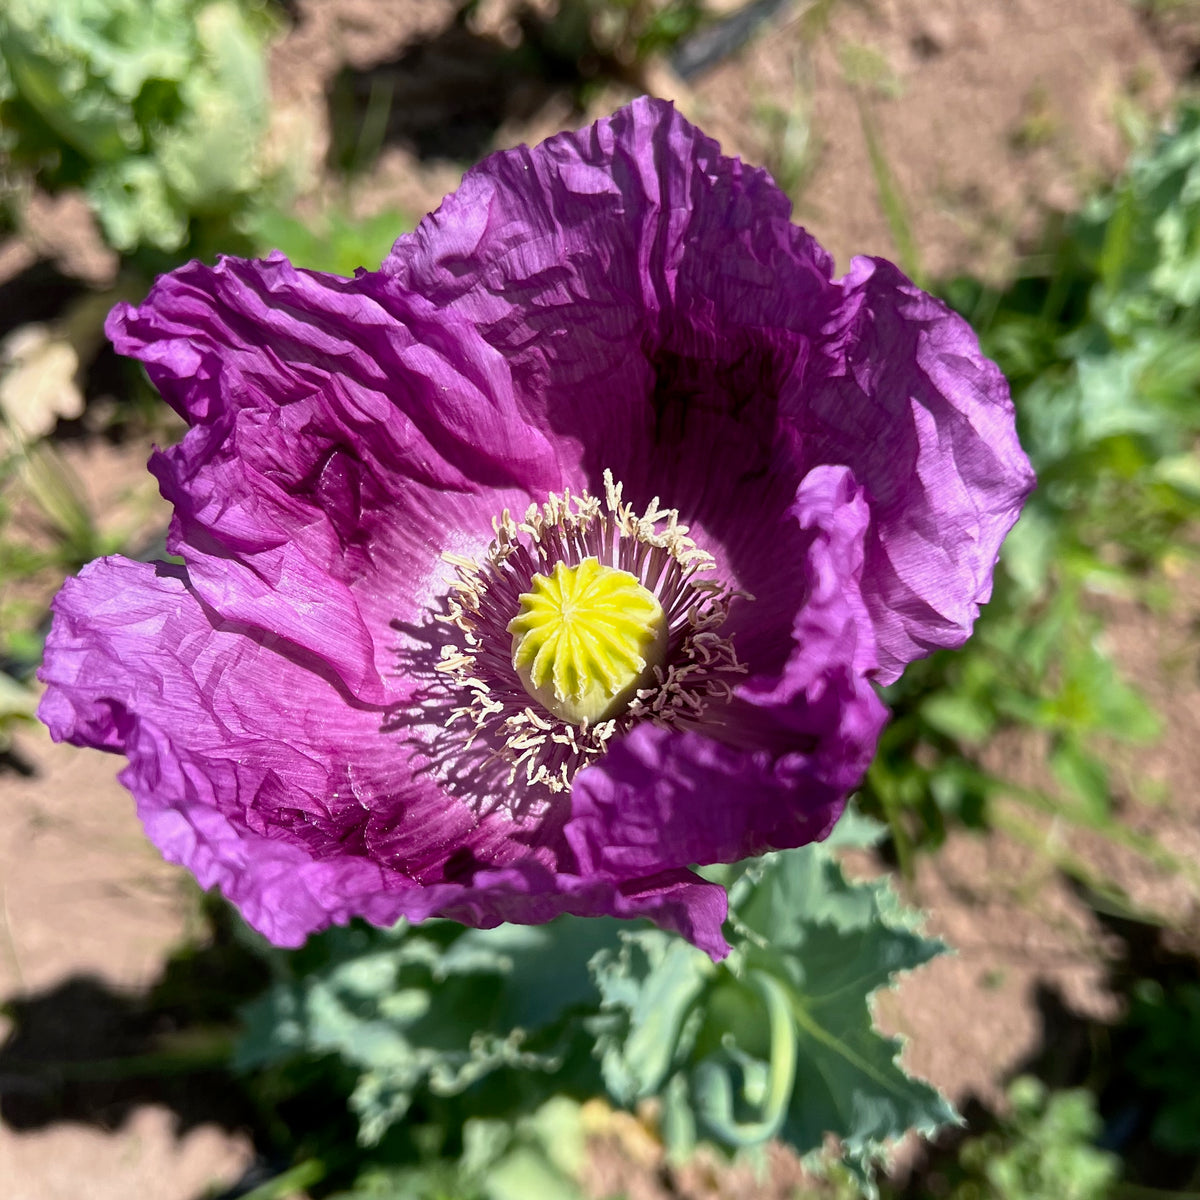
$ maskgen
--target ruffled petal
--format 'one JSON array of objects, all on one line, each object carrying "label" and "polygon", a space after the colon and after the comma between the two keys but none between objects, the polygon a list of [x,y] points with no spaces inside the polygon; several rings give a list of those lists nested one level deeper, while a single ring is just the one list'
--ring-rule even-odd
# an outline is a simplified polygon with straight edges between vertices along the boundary
[{"label": "ruffled petal", "polygon": [[[130,762],[120,777],[133,794],[147,832],[166,857],[191,869],[203,886],[218,886],[254,926],[279,945],[298,945],[308,933],[358,915],[381,924],[442,914],[479,926],[509,920],[539,922],[565,912],[649,917],[720,953],[723,895],[685,871],[614,880],[586,879],[562,866],[560,848],[546,845],[546,822],[498,812],[483,815],[414,774],[412,750],[385,733],[381,711],[348,701],[332,680],[226,622],[198,602],[180,568],[108,558],[92,564],[60,592],[41,676],[48,687],[38,713],[55,738],[125,754]],[[380,823],[410,830],[381,857],[372,830]]]},{"label": "ruffled petal", "polygon": [[702,729],[678,732],[643,724],[616,742],[601,762],[576,777],[566,835],[584,871],[612,875],[669,869],[692,863],[728,862],[776,849],[797,846],[826,837],[869,764],[887,713],[867,678],[875,665],[875,649],[861,591],[867,512],[865,497],[846,468],[826,467],[811,471],[797,491],[790,515],[809,540],[805,554],[806,600],[793,618],[791,654],[777,678],[752,677],[738,687],[734,703],[716,711]]},{"label": "ruffled petal", "polygon": [[721,155],[718,147],[661,100],[643,98],[590,127],[490,157],[466,174],[459,189],[412,233],[399,239],[383,268],[406,289],[432,298],[441,312],[470,321],[505,358],[513,372],[515,398],[532,426],[549,431],[575,485],[598,490],[604,468],[612,469],[636,504],[655,496],[713,530],[717,541],[731,534],[719,511],[726,482],[754,486],[773,457],[777,390],[804,369],[809,339],[832,317],[839,292],[831,282],[832,261],[810,236],[789,221],[790,203],[765,172]]},{"label": "ruffled petal", "polygon": [[185,558],[195,590],[220,614],[322,657],[359,698],[377,703],[395,695],[392,619],[424,609],[432,591],[444,590],[443,551],[476,552],[491,536],[491,517],[506,506],[520,509],[562,484],[558,464],[545,441],[514,413],[503,361],[469,329],[455,330],[377,275],[350,280],[293,269],[280,255],[260,263],[226,258],[213,270],[194,262],[160,279],[142,306],[118,305],[107,327],[118,351],[141,358],[162,394],[195,426],[177,447],[155,455],[151,467],[176,510],[168,546]]},{"label": "ruffled petal", "polygon": [[981,603],[988,599],[999,548],[1034,484],[1034,475],[1018,442],[1008,386],[996,365],[982,356],[974,333],[963,319],[914,285],[885,260],[859,258],[843,281],[844,299],[814,362],[809,387],[789,408],[788,417],[799,428],[806,463],[847,463],[868,492],[873,522],[867,541],[863,593],[875,627],[882,683],[894,681],[907,663],[942,647],[959,646],[969,634]]},{"label": "ruffled petal", "polygon": [[369,829],[380,820],[399,821],[404,810],[417,810],[427,828],[424,841],[414,841],[406,857],[375,861],[413,877],[437,871],[440,860],[426,852],[425,843],[468,841],[489,845],[488,822],[414,777],[410,748],[390,730],[389,710],[355,701],[321,659],[227,620],[201,602],[182,568],[110,558],[89,565],[59,593],[41,675],[48,686],[39,713],[55,738],[129,754],[132,774],[128,780],[149,825],[154,808],[212,810],[248,832],[294,844],[319,857],[368,856]]}]

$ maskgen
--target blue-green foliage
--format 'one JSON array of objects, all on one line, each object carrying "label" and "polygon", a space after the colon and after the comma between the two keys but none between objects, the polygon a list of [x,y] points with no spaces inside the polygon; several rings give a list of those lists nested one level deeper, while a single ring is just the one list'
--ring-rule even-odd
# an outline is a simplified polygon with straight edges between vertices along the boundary
[{"label": "blue-green foliage", "polygon": [[[741,1148],[778,1136],[804,1154],[819,1149],[826,1133],[838,1137],[848,1163],[866,1180],[890,1141],[909,1128],[928,1133],[956,1119],[952,1108],[932,1087],[907,1075],[896,1063],[900,1042],[880,1035],[872,1025],[871,996],[901,972],[918,967],[942,951],[941,944],[922,936],[886,881],[847,882],[828,844],[765,856],[746,869],[730,890],[737,949],[723,964],[715,965],[693,947],[653,930],[623,933],[620,949],[602,951],[592,963],[607,1011],[621,1018],[599,1041],[605,1080],[611,1094],[624,1104],[652,1094],[663,1097],[665,1137],[673,1150],[686,1154],[700,1137]],[[875,827],[851,817],[833,844],[875,837]]]},{"label": "blue-green foliage", "polygon": [[949,286],[947,298],[977,325],[985,351],[997,359],[1012,385],[1022,439],[1038,473],[1038,488],[1002,552],[994,596],[965,650],[917,664],[886,695],[896,714],[869,778],[868,806],[889,816],[902,852],[915,815],[919,837],[937,842],[946,816],[983,823],[991,796],[1010,787],[980,769],[977,750],[1002,726],[1024,726],[1044,732],[1059,789],[1055,810],[1083,824],[1111,830],[1109,771],[1094,747],[1097,736],[1144,740],[1155,736],[1160,724],[1140,696],[1120,679],[1100,640],[1101,622],[1087,604],[1088,593],[1131,590],[1141,573],[1177,548],[1179,531],[1200,514],[1200,462],[1194,449],[1200,426],[1200,190],[1200,105],[1184,105],[1174,127],[1133,163],[1118,185],[1058,231],[1047,254],[1031,262],[1026,276],[1000,293],[968,279]]},{"label": "blue-green foliage", "polygon": [[125,253],[144,245],[173,253],[186,244],[193,218],[227,217],[246,201],[260,184],[259,145],[267,120],[263,14],[233,0],[6,0],[0,11],[0,149],[34,170],[45,187],[83,186],[109,243]]},{"label": "blue-green foliage", "polygon": [[444,1159],[409,1165],[372,1164],[360,1172],[351,1190],[336,1192],[330,1200],[540,1200],[583,1200],[577,1182],[586,1158],[586,1144],[578,1104],[565,1096],[554,1096],[532,1113],[512,1121],[500,1119],[466,1118],[462,1131],[462,1155],[456,1162]]},{"label": "blue-green foliage", "polygon": [[[485,1077],[501,1070],[517,1076],[549,1076],[561,1071],[579,1029],[569,1018],[594,999],[586,964],[597,948],[615,936],[611,922],[572,920],[545,926],[503,926],[491,931],[465,930],[446,921],[382,931],[360,926],[328,932],[298,955],[272,955],[281,978],[245,1015],[246,1029],[234,1066],[251,1069],[296,1056],[338,1055],[356,1076],[351,1102],[364,1144],[377,1143],[392,1125],[404,1118],[418,1090],[441,1097],[458,1096]],[[540,1098],[554,1089],[549,1080],[512,1084],[512,1100],[523,1087]]]},{"label": "blue-green foliage", "polygon": [[[608,920],[564,918],[546,926],[464,930],[447,921],[381,932],[361,925],[324,934],[297,953],[270,952],[278,982],[245,1012],[247,1026],[235,1061],[245,1071],[332,1058],[342,1067],[366,1162],[404,1122],[437,1122],[437,1151],[415,1162],[373,1160],[378,1180],[423,1179],[456,1178],[461,1194],[500,1198],[497,1180],[570,1175],[537,1138],[546,1120],[568,1127],[570,1107],[545,1108],[550,1096],[570,1105],[606,1090],[619,1105],[659,1097],[668,1147],[683,1154],[702,1138],[739,1150],[780,1136],[804,1153],[818,1150],[829,1133],[839,1138],[851,1165],[866,1176],[891,1141],[912,1127],[928,1133],[955,1116],[932,1087],[908,1077],[895,1063],[899,1043],[874,1031],[870,1008],[872,993],[940,952],[941,944],[922,937],[886,882],[848,883],[828,845],[770,855],[731,877],[735,952],[720,966],[677,936]],[[872,840],[879,828],[852,816],[834,844]]]}]

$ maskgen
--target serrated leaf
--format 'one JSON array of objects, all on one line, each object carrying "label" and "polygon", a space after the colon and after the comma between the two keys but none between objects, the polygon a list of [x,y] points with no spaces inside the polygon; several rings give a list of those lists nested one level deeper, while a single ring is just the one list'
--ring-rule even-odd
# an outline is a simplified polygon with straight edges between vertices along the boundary
[{"label": "serrated leaf", "polygon": [[592,960],[592,971],[605,1008],[621,1010],[626,1022],[615,1036],[602,1035],[596,1044],[607,1089],[619,1103],[626,1104],[655,1092],[664,1084],[686,1038],[686,1022],[700,996],[717,971],[709,958],[688,943],[657,930],[622,932],[620,949],[601,950]]},{"label": "serrated leaf", "polygon": [[[910,1129],[927,1136],[957,1119],[953,1106],[930,1085],[907,1074],[897,1062],[902,1046],[900,1039],[883,1037],[875,1030],[862,990],[865,977],[847,978],[841,986],[810,1001],[800,994],[793,998],[793,1015],[800,1032],[798,1051],[800,1081],[781,1132],[785,1139],[805,1148],[816,1147],[825,1131],[837,1133],[849,1160],[864,1169],[885,1155],[888,1146]],[[900,952],[895,955],[896,970],[910,969],[932,955]],[[863,947],[860,953],[872,959],[876,948]]]},{"label": "serrated leaf", "polygon": [[757,903],[740,916],[763,933],[781,924],[778,908],[800,892],[815,900],[811,880],[818,876],[826,885],[825,893],[806,924],[787,923],[795,935],[789,944],[777,936],[745,949],[746,969],[762,971],[783,984],[797,1032],[797,1083],[781,1129],[782,1135],[804,1152],[817,1146],[826,1132],[838,1135],[850,1161],[864,1169],[883,1154],[886,1144],[911,1128],[926,1134],[956,1119],[953,1109],[931,1086],[908,1076],[896,1062],[901,1044],[876,1032],[870,1009],[870,997],[899,973],[916,968],[945,950],[944,944],[921,935],[885,880],[848,884],[838,868],[835,874],[814,867],[829,852],[820,847],[774,856],[771,871],[777,881],[763,893],[773,904]]},{"label": "serrated leaf", "polygon": [[827,851],[842,849],[868,849],[876,846],[887,836],[888,830],[886,824],[863,814],[855,803],[851,803],[844,811],[831,832],[821,845]]},{"label": "serrated leaf", "polygon": [[886,881],[848,882],[828,846],[815,845],[769,856],[750,866],[733,889],[737,908],[730,921],[740,940],[727,962],[716,967],[700,951],[657,931],[625,935],[622,950],[598,956],[594,968],[607,1011],[615,1020],[599,1046],[607,1085],[622,1102],[657,1092],[664,1104],[664,1132],[676,1151],[687,1152],[697,1132],[736,1147],[781,1135],[804,1154],[821,1146],[829,1133],[839,1138],[850,1163],[866,1178],[888,1144],[913,1128],[927,1134],[956,1118],[952,1106],[929,1085],[908,1076],[896,1062],[901,1043],[874,1030],[870,997],[899,973],[922,965],[945,948],[918,932],[918,916],[904,907]]},{"label": "serrated leaf", "polygon": [[596,951],[615,942],[617,922],[564,918],[544,926],[504,926],[491,930],[464,930],[450,923],[430,922],[419,929],[375,930],[360,926],[326,933],[295,954],[301,969],[286,976],[245,1011],[246,1032],[235,1053],[235,1065],[245,1070],[304,1056],[335,1054],[358,1075],[351,1097],[364,1143],[375,1143],[404,1115],[420,1089],[441,1097],[457,1095],[497,1070],[549,1073],[559,1070],[573,1028],[568,1015],[594,994],[587,963]]},{"label": "serrated leaf", "polygon": [[739,923],[773,949],[798,950],[804,945],[814,927],[825,924],[848,933],[865,928],[878,912],[877,888],[866,884],[853,884],[847,881],[830,849],[820,843],[796,850],[762,857],[754,877],[753,891],[744,899],[738,896],[735,915]]}]

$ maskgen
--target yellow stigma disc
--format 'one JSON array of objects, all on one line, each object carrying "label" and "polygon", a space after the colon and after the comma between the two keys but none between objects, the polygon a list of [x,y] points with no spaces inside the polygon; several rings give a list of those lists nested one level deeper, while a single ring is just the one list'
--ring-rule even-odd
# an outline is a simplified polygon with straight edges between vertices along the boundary
[{"label": "yellow stigma disc", "polygon": [[664,662],[668,637],[667,620],[659,600],[628,572],[607,566],[590,556],[572,568],[559,561],[551,576],[535,574],[531,581],[531,590],[521,595],[519,613],[506,627],[512,635],[512,664],[529,694],[554,715],[572,724],[599,723],[619,713],[637,690],[653,680],[653,669]]}]

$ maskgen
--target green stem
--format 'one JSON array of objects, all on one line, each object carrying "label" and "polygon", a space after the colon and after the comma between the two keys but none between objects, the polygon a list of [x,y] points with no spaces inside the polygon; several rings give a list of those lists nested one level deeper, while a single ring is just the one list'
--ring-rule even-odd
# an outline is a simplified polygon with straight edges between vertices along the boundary
[{"label": "green stem", "polygon": [[891,788],[886,785],[875,789],[891,834],[900,876],[911,883],[914,875],[913,854],[912,844],[907,831],[904,827],[902,812],[903,806],[894,795]]},{"label": "green stem", "polygon": [[997,810],[992,815],[993,826],[1039,851],[1057,868],[1087,887],[1115,915],[1149,925],[1166,927],[1173,924],[1166,916],[1137,906],[1124,893],[1110,885],[1081,857],[1062,847],[1054,845],[1043,829],[1016,816]]},{"label": "green stem", "polygon": [[9,1062],[5,1064],[7,1071],[24,1078],[40,1079],[57,1084],[83,1082],[111,1082],[137,1078],[186,1074],[228,1066],[233,1044],[232,1036],[224,1032],[177,1039],[178,1045],[154,1052],[113,1058],[81,1061],[37,1062]]},{"label": "green stem", "polygon": [[875,181],[880,205],[896,246],[898,261],[904,272],[920,286],[923,277],[919,254],[904,200],[882,144],[870,105],[859,90],[855,89],[855,99],[871,168]]},{"label": "green stem", "polygon": [[319,1182],[325,1177],[327,1169],[324,1163],[318,1159],[309,1159],[295,1166],[244,1194],[240,1200],[283,1200]]}]

